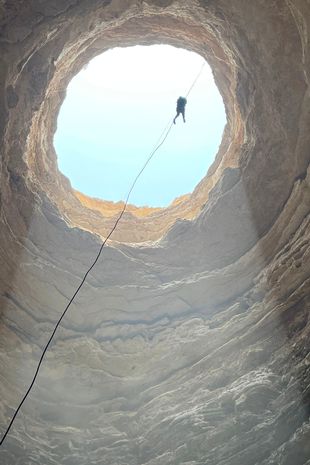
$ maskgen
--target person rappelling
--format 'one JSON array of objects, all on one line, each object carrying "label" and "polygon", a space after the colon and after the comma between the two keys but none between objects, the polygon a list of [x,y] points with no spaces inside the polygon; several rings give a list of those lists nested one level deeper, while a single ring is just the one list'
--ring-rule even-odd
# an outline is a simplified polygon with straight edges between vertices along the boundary
[{"label": "person rappelling", "polygon": [[175,124],[176,124],[176,120],[180,114],[182,114],[184,123],[185,123],[185,107],[187,103],[187,99],[184,97],[182,97],[180,96],[177,101],[177,107],[176,109],[177,113],[173,121],[174,123]]}]

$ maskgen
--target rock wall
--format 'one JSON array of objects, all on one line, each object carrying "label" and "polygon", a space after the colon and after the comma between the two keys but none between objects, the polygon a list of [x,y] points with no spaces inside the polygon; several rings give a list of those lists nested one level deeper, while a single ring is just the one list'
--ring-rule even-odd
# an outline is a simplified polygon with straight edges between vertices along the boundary
[{"label": "rock wall", "polygon": [[37,382],[0,451],[1,465],[108,464],[298,465],[310,463],[309,244],[310,169],[309,164],[310,133],[309,50],[310,5],[307,0],[146,0],[0,0],[0,85],[1,189],[0,250],[1,261],[0,286],[0,433],[4,431],[33,375],[44,346],[56,322],[80,282],[113,220],[86,200],[81,201],[58,169],[52,142],[57,114],[70,78],[92,57],[114,45],[149,44],[163,42],[196,51],[208,59],[226,105],[227,125],[216,161],[191,196],[165,209],[145,214],[128,213],[66,316],[41,369]]}]

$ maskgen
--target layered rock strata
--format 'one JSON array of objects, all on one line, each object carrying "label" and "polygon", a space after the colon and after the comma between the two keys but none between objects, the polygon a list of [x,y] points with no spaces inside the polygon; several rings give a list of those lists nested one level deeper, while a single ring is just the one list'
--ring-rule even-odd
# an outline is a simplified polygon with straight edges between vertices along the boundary
[{"label": "layered rock strata", "polygon": [[310,463],[309,386],[310,375],[309,334],[309,263],[310,149],[309,37],[310,7],[306,0],[242,1],[216,0],[65,0],[1,0],[0,5],[1,44],[0,65],[1,209],[0,235],[1,272],[0,369],[0,433],[4,431],[35,370],[43,348],[57,320],[82,278],[114,220],[91,202],[78,196],[58,170],[52,142],[57,116],[69,80],[90,58],[115,45],[149,44],[163,42],[193,50],[207,58],[226,105],[227,125],[216,162],[192,194],[166,209],[139,215],[129,211],[70,309],[48,353],[37,382],[0,451],[1,465],[104,464],[305,465]]}]

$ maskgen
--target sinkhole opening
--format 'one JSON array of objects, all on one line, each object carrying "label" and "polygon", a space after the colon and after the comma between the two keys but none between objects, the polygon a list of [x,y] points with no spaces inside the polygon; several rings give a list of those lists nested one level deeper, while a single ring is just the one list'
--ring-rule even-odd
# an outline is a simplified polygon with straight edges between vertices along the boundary
[{"label": "sinkhole opening", "polygon": [[190,91],[185,109],[186,123],[180,115],[167,138],[141,176],[128,201],[137,206],[165,207],[182,195],[191,193],[200,180],[205,176],[216,155],[226,122],[225,108],[210,68],[202,57],[196,53],[167,45],[153,45],[110,49],[92,60],[72,80],[67,89],[67,94],[59,113],[54,141],[60,171],[68,177],[74,189],[91,197],[115,202],[124,201],[133,181],[158,141],[160,136],[176,114],[176,100]]}]

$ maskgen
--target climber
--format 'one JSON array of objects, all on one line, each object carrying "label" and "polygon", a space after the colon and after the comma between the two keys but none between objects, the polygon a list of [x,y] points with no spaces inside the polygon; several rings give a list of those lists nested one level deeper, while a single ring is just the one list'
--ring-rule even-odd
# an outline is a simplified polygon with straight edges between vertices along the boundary
[{"label": "climber", "polygon": [[177,101],[177,109],[176,107],[177,114],[173,121],[175,125],[176,123],[175,119],[176,120],[180,114],[182,114],[184,123],[185,123],[185,107],[187,103],[187,99],[183,97],[179,97]]}]

